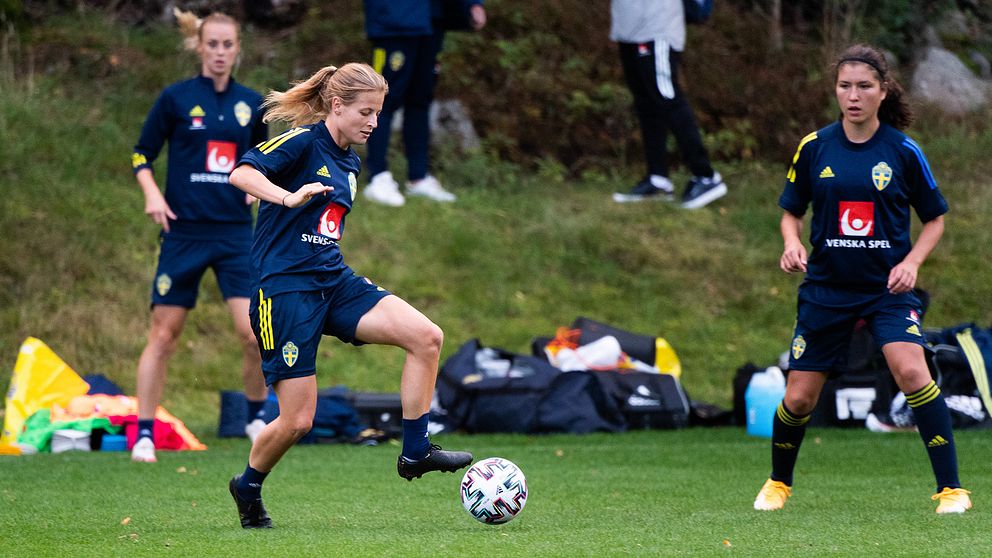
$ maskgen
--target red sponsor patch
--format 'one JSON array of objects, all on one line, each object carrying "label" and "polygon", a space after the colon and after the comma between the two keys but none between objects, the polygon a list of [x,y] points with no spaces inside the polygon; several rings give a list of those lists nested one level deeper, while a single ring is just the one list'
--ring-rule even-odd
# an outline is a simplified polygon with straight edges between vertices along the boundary
[{"label": "red sponsor patch", "polygon": [[318,234],[336,240],[340,240],[342,232],[341,229],[341,223],[347,209],[332,202],[327,205],[321,216],[318,226]]},{"label": "red sponsor patch", "polygon": [[216,141],[210,140],[207,144],[206,170],[210,172],[223,173],[230,173],[233,169],[236,162],[236,145],[234,142],[222,141]]},{"label": "red sponsor patch", "polygon": [[873,235],[874,215],[874,206],[873,202],[853,202],[841,201],[839,204],[839,222],[840,234],[847,236],[866,237]]}]

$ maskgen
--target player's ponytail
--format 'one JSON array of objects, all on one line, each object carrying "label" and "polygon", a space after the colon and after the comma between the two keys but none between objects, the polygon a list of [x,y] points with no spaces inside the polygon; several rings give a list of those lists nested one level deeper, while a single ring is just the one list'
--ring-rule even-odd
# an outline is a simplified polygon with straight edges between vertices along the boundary
[{"label": "player's ponytail", "polygon": [[179,29],[183,37],[183,45],[186,50],[195,51],[202,38],[202,27],[204,23],[212,22],[227,23],[235,26],[238,36],[240,36],[240,24],[232,17],[219,12],[213,12],[205,18],[200,18],[190,11],[184,11],[174,6],[173,13],[176,18]]},{"label": "player's ponytail", "polygon": [[863,63],[872,68],[886,93],[886,97],[881,103],[878,113],[879,120],[901,130],[907,128],[912,122],[914,118],[912,110],[906,99],[904,90],[893,74],[884,55],[878,49],[866,44],[857,44],[849,47],[839,56],[834,66],[834,81],[836,81],[841,66],[846,63],[857,62]]},{"label": "player's ponytail", "polygon": [[266,122],[276,120],[289,122],[293,126],[310,124],[324,119],[330,112],[332,99],[338,96],[346,106],[355,101],[359,94],[366,92],[388,92],[388,85],[383,77],[366,64],[360,63],[349,63],[339,68],[328,66],[322,68],[306,80],[298,82],[285,92],[272,91],[266,97],[264,104],[266,111],[264,118]]}]

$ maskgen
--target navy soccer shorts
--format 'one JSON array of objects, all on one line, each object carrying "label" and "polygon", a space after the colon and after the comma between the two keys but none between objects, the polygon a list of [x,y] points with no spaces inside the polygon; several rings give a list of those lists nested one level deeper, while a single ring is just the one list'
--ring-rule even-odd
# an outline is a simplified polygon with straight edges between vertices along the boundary
[{"label": "navy soccer shorts", "polygon": [[799,289],[796,327],[790,349],[789,366],[791,370],[833,372],[846,363],[851,337],[858,320],[864,319],[878,347],[894,342],[907,342],[926,346],[921,327],[921,304],[917,296],[911,292],[894,295],[884,291],[880,293],[866,293],[808,282],[802,284]]},{"label": "navy soccer shorts", "polygon": [[333,335],[343,341],[358,345],[364,344],[354,337],[359,320],[383,298],[391,294],[365,278],[357,276],[349,269],[345,269],[334,287],[324,290],[286,292],[269,297],[261,290],[252,295],[250,310],[251,324],[259,345],[266,384],[271,385],[284,379],[315,375],[317,350],[322,335]]},{"label": "navy soccer shorts", "polygon": [[151,304],[178,306],[192,309],[196,303],[200,281],[208,268],[213,268],[219,287],[224,298],[241,297],[248,298],[251,294],[251,275],[249,257],[251,241],[249,236],[242,240],[221,240],[201,241],[164,237],[161,243],[158,266],[152,286]]}]

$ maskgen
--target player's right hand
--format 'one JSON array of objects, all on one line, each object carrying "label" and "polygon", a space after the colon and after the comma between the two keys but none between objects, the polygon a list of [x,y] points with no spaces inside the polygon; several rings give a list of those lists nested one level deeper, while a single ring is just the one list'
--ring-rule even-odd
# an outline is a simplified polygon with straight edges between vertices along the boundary
[{"label": "player's right hand", "polygon": [[150,199],[146,199],[145,212],[155,223],[161,226],[166,233],[170,232],[169,221],[178,219],[162,195]]},{"label": "player's right hand", "polygon": [[306,204],[309,200],[318,195],[325,195],[333,190],[333,186],[329,186],[315,182],[309,183],[301,187],[296,191],[289,194],[283,200],[283,205],[288,208],[294,208]]},{"label": "player's right hand", "polygon": [[790,244],[786,246],[780,259],[780,268],[787,273],[800,272],[807,272],[807,255],[806,250],[802,243]]}]

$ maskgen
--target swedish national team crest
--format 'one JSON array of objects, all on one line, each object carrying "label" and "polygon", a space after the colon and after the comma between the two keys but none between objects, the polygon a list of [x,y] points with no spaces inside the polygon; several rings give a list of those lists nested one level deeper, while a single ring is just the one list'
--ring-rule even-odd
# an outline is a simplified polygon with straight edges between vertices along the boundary
[{"label": "swedish national team crest", "polygon": [[872,180],[877,190],[880,191],[884,190],[891,180],[893,173],[892,168],[884,161],[875,165],[872,169]]},{"label": "swedish national team crest", "polygon": [[299,352],[298,347],[294,343],[290,341],[285,344],[282,348],[282,355],[284,360],[289,367],[293,366],[297,360]]},{"label": "swedish national team crest", "polygon": [[353,172],[348,172],[348,182],[350,190],[351,199],[353,202],[357,193],[357,178]]},{"label": "swedish national team crest", "polygon": [[250,122],[252,114],[252,111],[248,104],[243,101],[239,101],[234,107],[234,114],[239,124],[243,127],[247,126]]},{"label": "swedish national team crest", "polygon": [[166,274],[160,274],[156,279],[155,285],[159,296],[165,296],[169,291],[172,285],[172,281],[170,277]]},{"label": "swedish national team crest", "polygon": [[390,68],[393,72],[397,72],[401,69],[405,62],[405,54],[401,51],[394,51],[389,58],[389,62]]},{"label": "swedish national team crest", "polygon": [[806,342],[803,337],[800,335],[794,338],[791,348],[793,357],[795,359],[799,359],[803,354],[807,346]]}]

